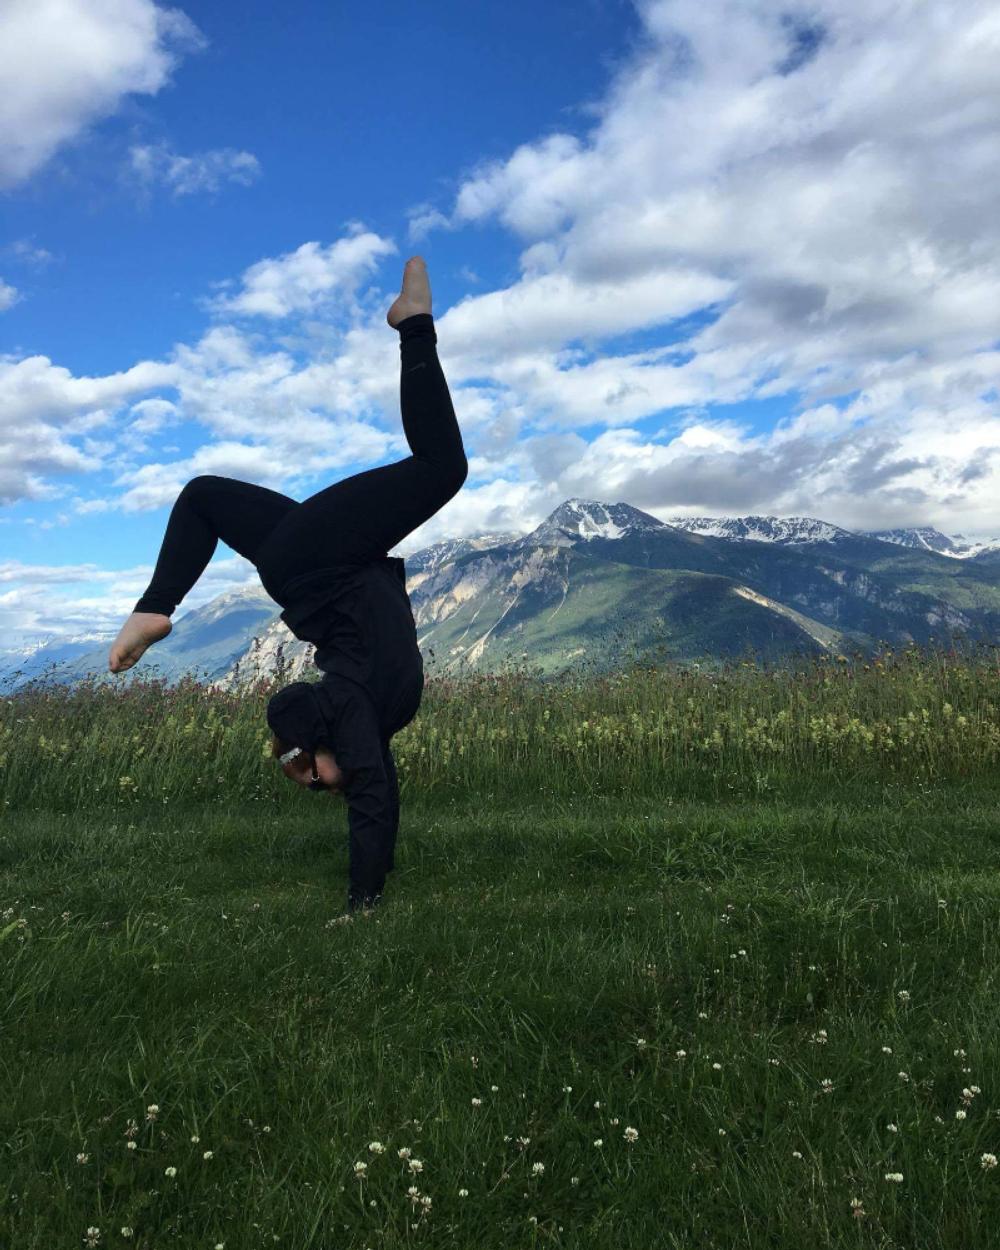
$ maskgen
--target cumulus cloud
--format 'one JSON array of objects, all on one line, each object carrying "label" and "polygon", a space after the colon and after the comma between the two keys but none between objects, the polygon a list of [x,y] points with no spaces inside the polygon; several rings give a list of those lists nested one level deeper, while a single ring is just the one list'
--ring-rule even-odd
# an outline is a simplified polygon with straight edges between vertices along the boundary
[{"label": "cumulus cloud", "polygon": [[0,279],[0,312],[7,310],[17,302],[20,297],[18,290],[12,285],[8,284],[2,279]]},{"label": "cumulus cloud", "polygon": [[244,271],[241,289],[233,295],[220,295],[213,303],[215,311],[282,319],[296,312],[312,312],[334,296],[338,299],[352,298],[360,282],[374,271],[382,257],[397,252],[396,245],[358,226],[351,236],[337,241],[325,248],[315,240],[305,243],[292,252],[257,262]]},{"label": "cumulus cloud", "polygon": [[258,160],[252,153],[229,148],[205,151],[189,156],[184,156],[172,151],[167,143],[146,145],[133,145],[129,151],[131,170],[146,189],[158,184],[167,187],[175,197],[203,192],[214,194],[226,181],[250,186],[261,173]]},{"label": "cumulus cloud", "polygon": [[42,167],[60,146],[75,137],[91,123],[115,112],[122,98],[130,93],[155,94],[166,84],[182,53],[204,47],[203,36],[180,9],[160,7],[151,0],[5,0],[0,13],[0,188],[17,186]]},{"label": "cumulus cloud", "polygon": [[[851,528],[926,522],[970,534],[994,530],[1000,474],[996,308],[1000,302],[1000,225],[991,194],[1000,174],[1000,82],[995,74],[1000,18],[988,0],[799,0],[778,9],[752,0],[640,0],[643,38],[617,71],[587,135],[550,134],[474,169],[461,181],[450,211],[424,203],[412,212],[411,236],[498,221],[522,242],[519,276],[506,288],[477,291],[436,314],[440,351],[467,443],[471,478],[459,496],[412,538],[417,544],[482,529],[528,529],[567,496],[626,500],[664,518],[682,511],[812,513]],[[374,271],[398,250],[393,242],[352,224],[350,235],[326,246],[314,241],[252,265],[209,303],[216,316],[256,318],[264,334],[216,323],[195,344],[178,344],[162,366],[148,362],[112,379],[70,379],[41,357],[31,394],[10,375],[13,407],[116,474],[115,505],[130,510],[163,506],[197,472],[224,472],[295,494],[303,465],[334,478],[344,465],[407,454],[398,426],[398,354]],[[145,393],[141,380],[175,388],[177,412],[210,430],[213,442],[173,463],[140,464],[128,446],[109,452],[73,424],[87,418],[96,431]],[[765,427],[715,408],[768,399]],[[328,336],[294,338],[297,315],[329,329]],[[19,479],[22,492],[44,489],[44,466]],[[133,439],[155,436],[133,412]]]}]

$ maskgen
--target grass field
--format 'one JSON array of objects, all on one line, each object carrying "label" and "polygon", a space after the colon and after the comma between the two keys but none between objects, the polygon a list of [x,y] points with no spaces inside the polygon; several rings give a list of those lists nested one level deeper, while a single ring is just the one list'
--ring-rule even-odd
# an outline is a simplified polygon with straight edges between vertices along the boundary
[{"label": "grass field", "polygon": [[394,740],[404,799],[396,862],[380,912],[338,923],[347,875],[344,801],[295,789],[263,758],[265,690],[223,697],[198,687],[30,692],[0,705],[0,942],[3,975],[0,1246],[28,1250],[86,1246],[283,1247],[714,1247],[996,1247],[1000,1233],[998,1036],[1000,676],[993,651],[970,657],[913,654],[778,673],[740,665],[718,673],[640,672],[558,688],[525,678],[430,684],[418,719]]}]

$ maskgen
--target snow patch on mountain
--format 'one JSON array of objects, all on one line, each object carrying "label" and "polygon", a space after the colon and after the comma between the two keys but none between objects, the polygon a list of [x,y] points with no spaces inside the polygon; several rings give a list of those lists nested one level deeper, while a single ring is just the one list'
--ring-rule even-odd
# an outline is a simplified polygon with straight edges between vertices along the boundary
[{"label": "snow patch on mountain", "polygon": [[828,522],[808,517],[782,517],[749,515],[742,517],[670,517],[666,523],[670,526],[706,536],[742,541],[766,542],[786,545],[836,542],[852,536],[851,532]]}]

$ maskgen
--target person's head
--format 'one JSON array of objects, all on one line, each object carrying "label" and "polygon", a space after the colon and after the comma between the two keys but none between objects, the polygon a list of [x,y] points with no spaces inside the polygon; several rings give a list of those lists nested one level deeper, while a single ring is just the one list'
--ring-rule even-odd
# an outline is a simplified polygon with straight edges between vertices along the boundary
[{"label": "person's head", "polygon": [[[284,775],[296,783],[311,789],[327,790],[335,794],[342,793],[343,775],[332,752],[322,747],[318,747],[313,754],[302,749],[291,759],[281,765]],[[273,758],[279,758],[293,748],[275,735],[272,730],[271,750]]]},{"label": "person's head", "polygon": [[330,741],[330,727],[333,717],[327,693],[318,683],[296,681],[277,692],[268,702],[267,719],[272,736],[272,753],[276,758],[297,749],[295,756],[281,765],[286,777],[311,789],[328,789],[339,794],[343,783],[343,775],[331,750],[325,744]]}]

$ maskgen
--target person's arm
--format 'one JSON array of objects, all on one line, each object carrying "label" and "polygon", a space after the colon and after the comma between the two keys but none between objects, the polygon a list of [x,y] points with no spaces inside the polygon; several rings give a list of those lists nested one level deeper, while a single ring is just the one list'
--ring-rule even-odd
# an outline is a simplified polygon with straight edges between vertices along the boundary
[{"label": "person's arm", "polygon": [[395,800],[395,768],[387,769],[377,718],[371,701],[360,690],[348,698],[337,728],[337,738],[332,747],[343,775],[342,790],[348,805],[349,849],[349,878],[348,909],[371,904],[383,892],[387,871],[391,862],[398,810]]},{"label": "person's arm", "polygon": [[394,757],[387,742],[384,753],[384,764],[389,784],[389,790],[391,817],[391,834],[386,869],[387,873],[394,870],[394,852],[398,833],[399,819],[399,801],[398,778]]}]

